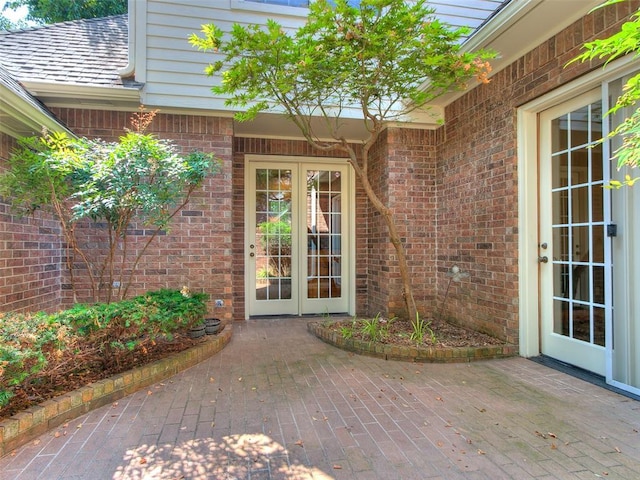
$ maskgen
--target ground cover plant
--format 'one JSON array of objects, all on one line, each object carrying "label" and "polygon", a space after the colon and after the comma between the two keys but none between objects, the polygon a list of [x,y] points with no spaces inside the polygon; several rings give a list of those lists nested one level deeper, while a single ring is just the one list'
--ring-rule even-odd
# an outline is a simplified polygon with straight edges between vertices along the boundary
[{"label": "ground cover plant", "polygon": [[336,320],[326,319],[322,325],[336,332],[344,339],[360,340],[372,344],[376,343],[383,344],[405,346],[448,348],[461,347],[479,347],[495,345],[505,345],[504,341],[486,334],[465,328],[448,322],[439,318],[428,319],[419,317],[414,321],[400,318],[385,318],[377,314],[374,318],[354,318],[350,320]]},{"label": "ground cover plant", "polygon": [[199,342],[188,337],[187,332],[190,327],[202,321],[206,313],[207,294],[164,289],[119,302],[88,305],[79,304],[67,310],[52,314],[43,313],[23,314],[12,313],[0,314],[0,419],[7,417],[26,407],[108,376],[127,370],[189,347]]}]

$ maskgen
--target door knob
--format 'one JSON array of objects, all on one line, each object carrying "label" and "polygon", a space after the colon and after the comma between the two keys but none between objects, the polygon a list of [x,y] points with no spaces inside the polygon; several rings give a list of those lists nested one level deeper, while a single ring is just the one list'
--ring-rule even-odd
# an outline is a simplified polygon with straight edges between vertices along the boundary
[{"label": "door knob", "polygon": [[548,257],[546,256],[539,256],[538,258],[538,262],[541,263],[548,263]]}]

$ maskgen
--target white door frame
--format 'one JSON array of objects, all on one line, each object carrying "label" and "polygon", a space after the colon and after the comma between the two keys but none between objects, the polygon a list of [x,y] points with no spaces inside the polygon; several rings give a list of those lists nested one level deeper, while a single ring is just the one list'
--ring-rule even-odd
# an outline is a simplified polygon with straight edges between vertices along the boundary
[{"label": "white door frame", "polygon": [[[342,201],[346,208],[343,214],[346,220],[347,230],[342,236],[342,243],[341,248],[347,261],[342,272],[343,284],[342,293],[347,296],[347,314],[355,316],[356,302],[356,287],[355,282],[356,272],[355,220],[356,216],[355,207],[355,175],[346,158],[326,158],[271,155],[245,155],[245,198],[250,190],[252,183],[249,173],[251,164],[277,164],[279,168],[283,165],[289,164],[296,168],[300,165],[311,164],[316,168],[320,165],[329,168],[333,165],[348,166],[345,182],[346,190],[342,193],[349,196]],[[245,318],[249,319],[251,315],[250,295],[252,286],[252,282],[248,274],[249,257],[250,253],[249,248],[245,248],[244,260],[245,264]],[[248,219],[250,215],[256,215],[250,209],[252,201],[245,201],[244,209],[245,227],[244,239],[246,247],[250,235]],[[299,304],[298,311],[300,315],[304,314],[303,308]]]},{"label": "white door frame", "polygon": [[539,304],[540,296],[539,287],[540,283],[538,257],[539,253],[538,198],[539,183],[538,168],[538,133],[539,129],[538,120],[539,113],[594,88],[602,87],[604,83],[614,80],[637,68],[637,61],[631,56],[609,63],[605,69],[598,69],[522,106],[517,109],[518,197],[518,218],[519,236],[518,243],[519,257],[518,261],[519,273],[519,352],[521,356],[528,357],[540,355]]}]

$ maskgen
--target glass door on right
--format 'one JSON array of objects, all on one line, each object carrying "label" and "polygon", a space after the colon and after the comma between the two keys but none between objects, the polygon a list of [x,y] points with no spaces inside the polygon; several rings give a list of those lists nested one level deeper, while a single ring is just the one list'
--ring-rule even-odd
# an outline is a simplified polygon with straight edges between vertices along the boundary
[{"label": "glass door on right", "polygon": [[539,251],[540,276],[541,350],[543,354],[605,376],[605,328],[611,311],[607,289],[610,284],[610,241],[606,235],[605,214],[606,196],[609,191],[604,188],[604,171],[609,162],[603,158],[602,147],[598,140],[602,138],[602,104],[599,89],[542,113],[540,118]]}]

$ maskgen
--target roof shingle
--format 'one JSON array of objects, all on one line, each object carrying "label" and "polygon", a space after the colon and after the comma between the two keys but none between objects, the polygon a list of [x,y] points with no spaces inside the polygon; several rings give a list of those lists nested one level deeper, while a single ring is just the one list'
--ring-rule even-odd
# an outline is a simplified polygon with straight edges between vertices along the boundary
[{"label": "roof shingle", "polygon": [[90,86],[123,87],[123,81],[117,72],[128,64],[128,19],[126,14],[109,17],[72,21],[15,31],[0,32],[0,62],[13,76],[21,81],[43,81]]}]

